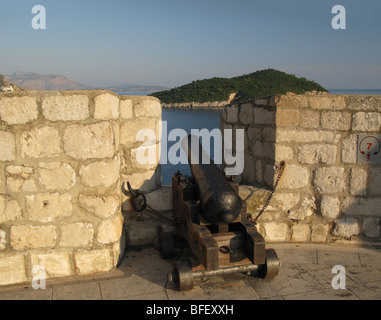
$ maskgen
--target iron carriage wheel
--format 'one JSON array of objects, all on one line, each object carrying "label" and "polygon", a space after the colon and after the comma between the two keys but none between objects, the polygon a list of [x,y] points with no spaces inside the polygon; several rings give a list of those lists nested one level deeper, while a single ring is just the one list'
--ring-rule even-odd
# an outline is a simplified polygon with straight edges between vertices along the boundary
[{"label": "iron carriage wheel", "polygon": [[193,287],[193,274],[190,261],[186,260],[188,261],[180,261],[175,263],[175,266],[173,270],[168,275],[168,281],[172,282],[175,286],[178,291],[182,291],[191,290]]},{"label": "iron carriage wheel", "polygon": [[266,257],[265,264],[259,265],[258,268],[258,274],[261,278],[266,279],[271,279],[278,275],[280,264],[280,262],[274,249],[267,249],[265,250],[266,254]]}]

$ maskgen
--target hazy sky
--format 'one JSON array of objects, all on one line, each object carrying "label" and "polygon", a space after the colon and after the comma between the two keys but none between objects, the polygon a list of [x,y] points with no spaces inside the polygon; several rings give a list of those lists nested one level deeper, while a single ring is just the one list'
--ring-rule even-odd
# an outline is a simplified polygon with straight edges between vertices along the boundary
[{"label": "hazy sky", "polygon": [[[316,81],[328,89],[339,88],[381,88],[381,0],[170,0],[16,0],[0,0],[0,73],[8,74],[18,71],[28,72],[64,74],[90,86],[109,86],[122,83],[161,85],[175,87],[196,80],[217,76],[224,77],[236,76],[267,68],[274,68]],[[334,30],[330,24],[335,15],[331,13],[333,5],[343,5],[346,10],[346,30]],[[43,5],[46,10],[46,30],[33,30],[31,22],[35,15],[31,12],[34,5]]]}]

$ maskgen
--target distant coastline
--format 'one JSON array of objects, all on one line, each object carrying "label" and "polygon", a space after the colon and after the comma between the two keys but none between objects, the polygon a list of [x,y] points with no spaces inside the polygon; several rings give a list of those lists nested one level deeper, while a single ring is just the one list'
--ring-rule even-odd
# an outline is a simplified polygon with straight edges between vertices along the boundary
[{"label": "distant coastline", "polygon": [[[180,103],[161,103],[162,108],[171,109],[196,109],[194,110],[203,109],[222,109],[232,101],[218,101],[216,102],[210,102],[200,103],[196,102]],[[337,95],[381,95],[381,89],[329,89],[330,94]],[[129,92],[115,92],[119,95],[123,95],[140,96],[149,95],[154,92],[138,91],[133,91]],[[231,99],[235,97],[230,97]]]},{"label": "distant coastline", "polygon": [[195,102],[185,103],[161,103],[161,104],[163,108],[182,109],[222,109],[227,105],[230,103],[226,101],[221,101],[223,102],[213,102],[199,103]]},{"label": "distant coastline", "polygon": [[151,91],[140,91],[120,92],[108,89],[105,89],[112,91],[121,96],[148,96],[154,92]]},{"label": "distant coastline", "polygon": [[[161,103],[162,107],[162,108],[173,109],[222,109],[232,101],[230,100],[228,101],[222,101],[210,102],[200,103],[196,102],[182,103]],[[154,92],[137,91],[125,92],[121,92],[113,91],[117,94],[120,95],[141,96],[149,95]],[[230,99],[234,98],[235,94],[231,95]]]}]

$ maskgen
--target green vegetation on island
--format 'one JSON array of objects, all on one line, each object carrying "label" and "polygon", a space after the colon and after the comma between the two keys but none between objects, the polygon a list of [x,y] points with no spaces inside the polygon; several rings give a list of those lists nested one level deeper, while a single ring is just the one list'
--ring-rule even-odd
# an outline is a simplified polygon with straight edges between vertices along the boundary
[{"label": "green vegetation on island", "polygon": [[309,80],[303,77],[299,78],[294,75],[287,74],[287,73],[272,69],[268,69],[232,78],[215,78],[200,80],[169,90],[157,92],[150,95],[158,98],[164,103],[180,103],[197,102],[201,103],[206,102],[227,101],[231,93],[236,93],[236,100],[249,100],[255,98],[269,96],[277,94],[284,94],[288,92],[292,92],[296,94],[301,94],[311,91],[328,91],[317,83]]}]

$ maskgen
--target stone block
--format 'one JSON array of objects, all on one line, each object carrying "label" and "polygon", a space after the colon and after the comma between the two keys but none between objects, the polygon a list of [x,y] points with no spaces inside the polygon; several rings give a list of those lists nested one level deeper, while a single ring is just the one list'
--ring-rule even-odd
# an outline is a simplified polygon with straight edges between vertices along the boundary
[{"label": "stone block", "polygon": [[299,123],[300,119],[300,115],[299,110],[295,109],[281,109],[277,111],[276,116],[276,125],[279,126],[297,126]]},{"label": "stone block", "polygon": [[116,119],[119,117],[119,97],[116,96],[109,93],[104,93],[94,98],[95,105],[94,116],[95,119],[101,119],[105,120]]},{"label": "stone block", "polygon": [[113,126],[108,121],[89,125],[70,125],[65,129],[63,137],[64,147],[65,153],[73,158],[81,160],[99,158],[109,158],[113,156],[115,151]]},{"label": "stone block", "polygon": [[262,166],[264,166],[263,178],[263,182],[272,187],[274,184],[276,177],[277,168],[274,166],[270,164],[266,164],[262,163]]},{"label": "stone block", "polygon": [[0,285],[8,285],[20,283],[23,283],[27,281],[27,277],[25,267],[25,260],[24,255],[18,254],[0,254]]},{"label": "stone block", "polygon": [[38,117],[38,108],[36,100],[36,97],[18,97],[4,98],[6,97],[0,99],[0,119],[5,122],[9,125],[13,125],[24,124],[36,120]]},{"label": "stone block", "polygon": [[228,106],[225,108],[226,112],[226,122],[229,123],[234,124],[238,123],[238,112],[239,110],[237,105],[230,105],[232,106]]},{"label": "stone block", "polygon": [[310,173],[308,169],[304,167],[296,165],[287,165],[285,169],[282,177],[279,183],[279,188],[292,189],[296,189],[303,188],[309,185]]},{"label": "stone block", "polygon": [[10,232],[10,241],[11,247],[15,250],[35,249],[42,248],[53,248],[56,246],[56,242],[57,236],[56,227],[51,225],[45,226],[16,225],[11,227]]},{"label": "stone block", "polygon": [[[273,140],[268,140],[264,136],[262,140],[262,130],[264,134],[265,132],[265,130],[259,129],[260,128],[249,127],[247,130],[247,137],[244,138],[248,140],[248,141],[252,143],[255,141],[263,141],[261,140],[270,141],[275,141]],[[268,133],[266,130],[266,135]],[[251,143],[247,143],[247,145],[249,144]],[[270,133],[269,134],[270,136]]]},{"label": "stone block", "polygon": [[362,232],[365,236],[374,238],[378,238],[380,235],[380,219],[378,218],[366,218],[368,219],[364,219],[362,227]]},{"label": "stone block", "polygon": [[10,221],[14,221],[20,218],[21,218],[21,210],[17,201],[3,195],[0,195],[0,223],[4,223]]},{"label": "stone block", "polygon": [[124,255],[126,243],[126,240],[125,235],[121,238],[120,242],[115,242],[112,246],[112,250],[113,260],[112,262],[114,266],[117,266],[118,264],[121,260]]},{"label": "stone block", "polygon": [[99,243],[106,244],[113,243],[119,240],[122,234],[123,226],[123,216],[119,213],[118,215],[105,221],[102,221],[98,227],[97,240]]},{"label": "stone block", "polygon": [[342,110],[346,108],[346,103],[344,97],[340,96],[309,96],[308,101],[309,99],[309,105],[312,109],[327,110]]},{"label": "stone block", "polygon": [[381,194],[381,168],[373,167],[372,166],[369,170],[369,175],[370,179],[369,186],[369,194],[373,196],[380,196]]},{"label": "stone block", "polygon": [[113,267],[113,262],[110,250],[106,249],[101,250],[83,251],[74,252],[74,260],[76,268],[76,274],[81,275],[86,275],[99,272],[105,272],[110,271]]},{"label": "stone block", "polygon": [[360,226],[358,220],[353,218],[347,218],[343,219],[337,219],[334,223],[334,225],[332,233],[337,236],[347,239],[349,239],[353,236],[359,235],[360,231]]},{"label": "stone block", "polygon": [[275,158],[274,157],[275,150],[274,149],[274,144],[270,142],[256,141],[255,142],[253,146],[253,154],[257,157],[263,157],[271,159]]},{"label": "stone block", "polygon": [[157,189],[158,185],[157,179],[156,176],[156,171],[154,170],[149,170],[151,171],[140,172],[129,174],[123,175],[122,179],[124,180],[122,181],[129,181],[133,189],[142,189],[142,190],[147,192],[151,192]]},{"label": "stone block", "polygon": [[142,247],[151,246],[154,242],[157,235],[158,223],[154,219],[149,219],[149,220],[137,222],[130,222],[126,225],[126,229],[127,243],[129,247]]},{"label": "stone block", "polygon": [[151,169],[157,166],[159,162],[160,158],[160,144],[156,144],[152,145],[143,145],[137,148],[132,148],[130,152],[131,160],[131,164],[132,168],[139,169]]},{"label": "stone block", "polygon": [[89,118],[89,98],[85,95],[54,95],[43,98],[42,105],[42,112],[45,118],[50,121],[67,121],[84,120]]},{"label": "stone block", "polygon": [[342,210],[343,214],[350,216],[360,216],[377,217],[381,217],[381,198],[366,198],[350,197],[346,197],[343,201],[342,206]]},{"label": "stone block", "polygon": [[244,168],[242,173],[242,177],[243,181],[247,182],[252,183],[255,181],[255,166],[254,159],[251,155],[247,154],[245,154],[244,157]]},{"label": "stone block", "polygon": [[266,109],[267,108],[260,108],[256,107],[258,108],[254,108],[254,123],[257,124],[271,125],[275,125],[275,119],[276,115],[275,111],[271,111]]},{"label": "stone block", "polygon": [[79,204],[82,208],[98,217],[105,218],[109,217],[115,214],[119,208],[119,204],[120,200],[118,195],[103,196],[99,195],[89,195],[79,194]]},{"label": "stone block", "polygon": [[151,131],[155,133],[155,137],[151,139],[145,141],[149,145],[157,144],[155,143],[160,139],[156,134],[156,124],[155,120],[147,119],[137,119],[133,121],[129,121],[122,123],[120,131],[120,145],[131,146],[138,141],[144,141],[145,137],[145,133],[143,129],[153,130]]},{"label": "stone block", "polygon": [[349,191],[351,195],[366,195],[367,193],[367,172],[365,169],[361,168],[351,168],[350,172],[349,183]]},{"label": "stone block", "polygon": [[0,230],[0,251],[3,250],[5,250],[7,246],[7,241],[6,237],[7,235],[5,231],[4,230]]},{"label": "stone block", "polygon": [[159,101],[157,100],[148,99],[144,99],[137,102],[134,106],[135,116],[138,118],[144,117],[151,118],[157,118],[161,117],[161,105]]},{"label": "stone block", "polygon": [[260,140],[262,139],[261,135],[263,132],[263,140],[266,141],[275,142],[276,136],[276,128],[274,127],[267,127],[263,129],[264,130],[257,128],[256,131],[256,139],[254,140]]},{"label": "stone block", "polygon": [[307,96],[303,95],[276,95],[274,99],[274,105],[279,108],[280,107],[295,107],[304,108],[308,107],[308,103]]},{"label": "stone block", "polygon": [[353,120],[352,129],[355,131],[365,131],[372,132],[370,131],[379,132],[381,129],[381,113],[372,112],[366,113],[368,112],[358,112],[353,115]]},{"label": "stone block", "polygon": [[[245,202],[247,209],[248,212],[253,213],[259,211],[261,207],[269,196],[271,192],[265,189],[252,186],[248,185],[240,185],[239,188],[239,195],[244,202]],[[268,207],[269,209],[270,211],[270,207]]]},{"label": "stone block", "polygon": [[114,137],[114,141],[115,151],[118,152],[120,143],[120,126],[119,122],[114,121],[116,122],[113,123]]},{"label": "stone block", "polygon": [[62,247],[74,247],[72,248],[91,246],[93,240],[94,234],[94,230],[92,224],[90,223],[76,222],[78,223],[74,223],[62,224],[60,227],[61,235],[61,239],[59,245]]},{"label": "stone block", "polygon": [[71,268],[69,253],[67,252],[56,252],[52,253],[31,253],[31,262],[32,270],[34,266],[42,266],[45,270],[45,274],[47,279],[61,277],[65,277],[73,275]]},{"label": "stone block", "polygon": [[330,230],[330,226],[327,224],[313,224],[311,228],[311,241],[314,242],[323,243],[327,241],[327,238]]},{"label": "stone block", "polygon": [[345,163],[356,163],[357,159],[357,136],[355,135],[351,135],[346,138],[342,140],[342,162]]},{"label": "stone block", "polygon": [[267,210],[272,211],[288,211],[295,207],[299,202],[300,200],[300,194],[298,193],[282,193],[276,192],[274,195],[267,208]]},{"label": "stone block", "polygon": [[123,99],[123,97],[121,97],[120,104],[120,115],[122,119],[127,120],[132,119],[134,115],[132,101],[131,99]]},{"label": "stone block", "polygon": [[60,162],[43,162],[39,163],[40,183],[48,190],[67,190],[74,186],[76,182],[76,175],[74,170],[69,164]]},{"label": "stone block", "polygon": [[239,118],[240,122],[244,124],[249,124],[253,123],[254,118],[253,117],[253,112],[254,108],[252,104],[248,103],[244,104],[243,103],[240,107]]},{"label": "stone block", "polygon": [[265,223],[262,225],[264,230],[264,237],[266,241],[283,242],[287,240],[289,236],[289,228],[287,224],[286,223],[272,222],[267,222],[269,223]]},{"label": "stone block", "polygon": [[326,217],[333,220],[338,218],[341,212],[340,205],[340,200],[338,197],[326,195],[322,197],[321,206],[321,213],[323,217]]},{"label": "stone block", "polygon": [[16,147],[14,134],[9,132],[0,131],[0,161],[14,161],[16,156]]},{"label": "stone block", "polygon": [[293,220],[301,221],[313,215],[316,211],[316,206],[315,202],[316,200],[314,196],[310,195],[308,196],[307,196],[302,200],[301,204],[294,209],[289,211],[288,219]]},{"label": "stone block", "polygon": [[318,130],[299,130],[285,129],[279,128],[276,133],[276,142],[292,142],[301,143],[324,142],[326,143],[333,142],[335,138],[335,134],[333,132]]},{"label": "stone block", "polygon": [[349,130],[351,127],[351,113],[347,112],[333,112],[327,111],[329,112],[323,112],[321,118],[322,127],[326,129],[337,130]]},{"label": "stone block", "polygon": [[80,169],[79,173],[82,183],[88,186],[92,187],[101,186],[108,187],[112,185],[118,181],[120,172],[120,164],[119,155],[110,161],[102,161],[94,162],[88,165],[83,165]]},{"label": "stone block", "polygon": [[309,242],[311,234],[311,228],[309,224],[297,224],[293,226],[292,229],[291,241],[302,242]]},{"label": "stone block", "polygon": [[146,197],[147,201],[153,209],[160,212],[161,211],[168,211],[172,210],[172,187],[170,186],[163,186],[159,188],[159,189],[147,194]]},{"label": "stone block", "polygon": [[35,192],[37,191],[35,171],[33,167],[28,165],[22,166],[7,166],[5,170],[7,187],[9,191],[14,192]]},{"label": "stone block", "polygon": [[381,98],[378,96],[367,96],[351,95],[347,95],[349,96],[345,96],[345,98],[348,108],[352,110],[371,111],[381,111]]},{"label": "stone block", "polygon": [[52,157],[57,156],[61,154],[60,142],[60,138],[58,130],[52,127],[47,126],[39,128],[33,128],[32,130],[23,132],[20,139],[21,149],[21,154],[23,158],[31,158]]},{"label": "stone block", "polygon": [[[255,163],[255,178],[256,182],[261,183],[263,180],[263,173],[262,162],[261,160],[257,160]],[[272,181],[271,179],[273,178],[270,178],[271,182]]]},{"label": "stone block", "polygon": [[70,194],[66,193],[62,194],[56,193],[42,193],[38,194],[26,195],[26,211],[30,220],[35,221],[43,222],[44,223],[49,222],[66,217],[71,216],[73,211],[71,198]]},{"label": "stone block", "polygon": [[337,151],[337,147],[333,145],[323,144],[312,144],[310,145],[303,145],[298,147],[298,153],[297,157],[299,162],[303,164],[319,164],[317,163],[331,164],[335,163]]},{"label": "stone block", "polygon": [[320,114],[318,111],[308,110],[301,110],[300,113],[300,118],[299,125],[304,128],[318,128],[320,125]]},{"label": "stone block", "polygon": [[314,175],[313,181],[313,185],[316,191],[322,194],[339,194],[343,193],[346,189],[346,177],[344,168],[340,167],[320,167],[315,170]]}]

